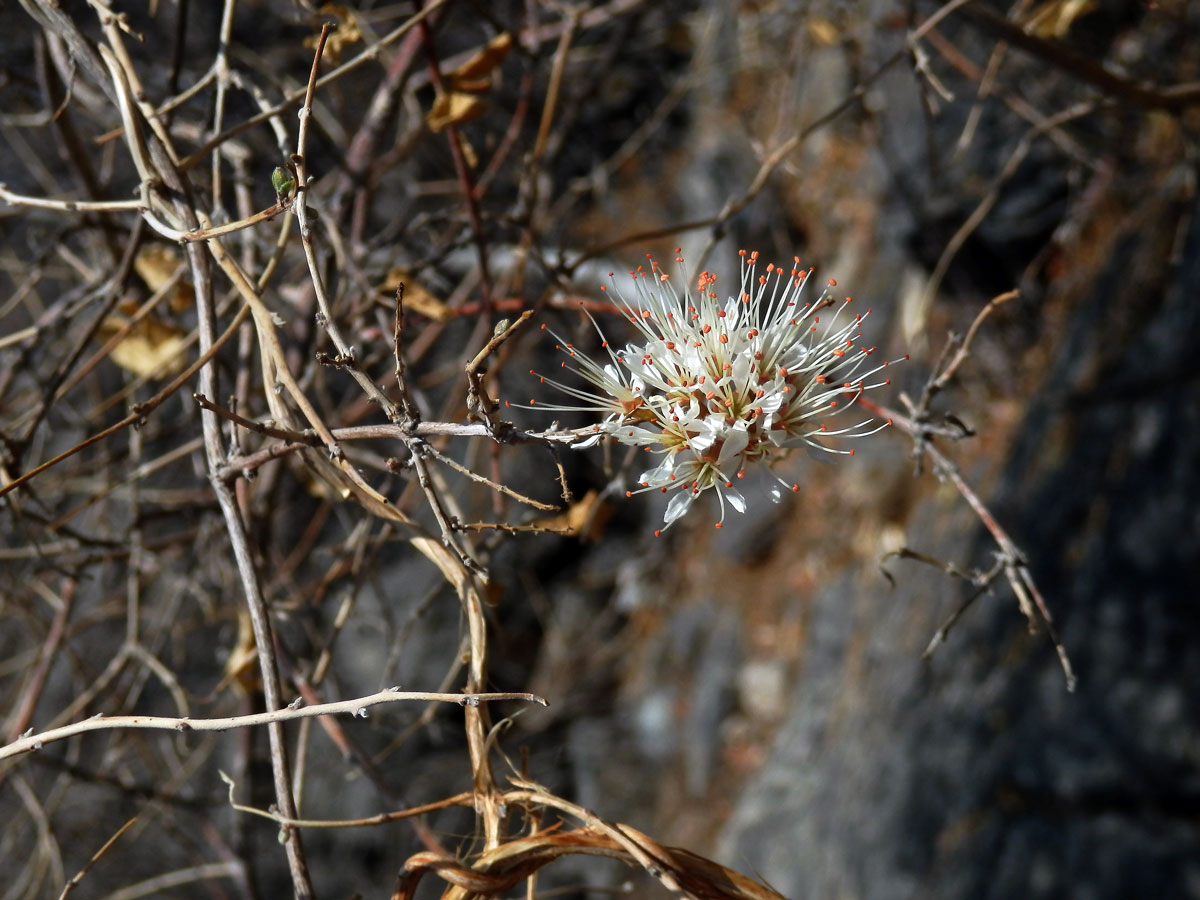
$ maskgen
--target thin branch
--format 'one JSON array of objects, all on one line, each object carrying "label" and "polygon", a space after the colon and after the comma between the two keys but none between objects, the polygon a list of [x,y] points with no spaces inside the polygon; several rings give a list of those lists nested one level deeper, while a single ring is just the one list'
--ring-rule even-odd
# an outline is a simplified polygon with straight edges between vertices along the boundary
[{"label": "thin branch", "polygon": [[295,828],[338,829],[373,826],[412,818],[456,806],[470,806],[474,796],[469,792],[460,793],[434,802],[395,811],[357,819],[318,820],[308,819],[289,819],[274,812],[237,803],[234,799],[235,782],[223,773],[219,773],[229,788],[230,807],[237,811],[268,819],[286,827]]},{"label": "thin branch", "polygon": [[[558,511],[558,506],[541,502],[528,497],[500,483],[495,482],[483,476],[478,474],[437,450],[433,445],[427,445],[428,452],[443,464],[465,476],[519,502],[544,511]],[[459,524],[460,529],[473,527]]]},{"label": "thin branch", "polygon": [[493,334],[485,345],[465,367],[465,372],[468,385],[467,406],[469,416],[481,418],[492,428],[495,424],[494,417],[499,405],[488,395],[484,381],[486,371],[483,367],[484,362],[525,325],[534,314],[532,310],[525,310],[516,322],[510,323],[506,320],[501,320]]},{"label": "thin branch", "polygon": [[88,201],[42,198],[17,194],[7,189],[4,183],[0,181],[0,199],[12,205],[54,210],[64,212],[120,212],[127,211],[144,212],[148,209],[141,200],[115,201]]},{"label": "thin branch", "polygon": [[303,707],[298,700],[288,706],[272,711],[248,715],[205,719],[150,716],[106,716],[98,714],[89,719],[39,733],[26,732],[18,739],[0,748],[0,761],[41,749],[46,745],[86,732],[117,729],[128,729],[217,732],[326,715],[348,715],[367,718],[366,710],[377,705],[411,701],[452,703],[465,707],[500,701],[519,701],[536,703],[544,707],[549,705],[545,699],[535,694],[523,692],[499,692],[457,693],[405,691],[396,687],[358,698]]},{"label": "thin branch", "polygon": [[[282,102],[266,109],[208,140],[195,151],[180,161],[179,170],[185,173],[203,160],[212,151],[232,138],[283,113],[305,97],[307,89],[300,89],[287,94]],[[328,72],[317,81],[317,87],[324,87],[366,63],[378,58],[382,50],[394,43],[444,5],[448,4],[451,0],[435,0],[376,43],[368,47],[356,56]]]},{"label": "thin branch", "polygon": [[918,306],[922,310],[928,309],[939,291],[941,284],[953,261],[968,239],[983,222],[999,200],[1001,189],[1016,173],[1039,137],[1055,130],[1066,123],[1090,114],[1098,105],[1094,102],[1083,102],[1072,106],[1028,129],[1009,156],[1001,170],[992,181],[987,192],[966,219],[947,242],[927,282]]},{"label": "thin branch", "polygon": [[1021,293],[1016,289],[1000,294],[990,300],[975,317],[964,338],[960,341],[956,335],[952,335],[943,354],[943,360],[952,349],[954,355],[943,365],[940,360],[935,377],[927,382],[917,407],[918,416],[929,413],[929,404],[935,394],[943,390],[969,355],[972,342],[986,318],[1001,305],[1019,297]]},{"label": "thin branch", "polygon": [[[1013,570],[1016,580],[1022,587],[1028,589],[1033,583],[1024,555],[1017,545],[999,524],[983,502],[962,477],[956,464],[936,447],[928,438],[928,431],[924,425],[900,413],[861,397],[859,404],[882,418],[890,419],[896,427],[922,443],[921,452],[928,455],[933,463],[935,473],[952,484],[972,509],[998,546],[1005,566]],[[1059,636],[1048,608],[1038,592],[1035,605],[1046,626],[1064,673],[1068,691],[1075,691],[1077,679],[1065,648]],[[1023,598],[1019,591],[1018,598]],[[1026,605],[1022,603],[1023,612]]]},{"label": "thin branch", "polygon": [[86,864],[78,871],[64,887],[59,896],[59,900],[65,900],[74,889],[82,880],[95,864],[139,818],[135,816],[128,820],[113,834],[105,842],[90,858]]},{"label": "thin branch", "polygon": [[1159,109],[1180,110],[1200,103],[1200,82],[1191,82],[1168,86],[1148,85],[1126,79],[1114,74],[1098,62],[1073,50],[1059,42],[1048,40],[1028,32],[1019,25],[977,3],[964,7],[961,11],[975,25],[1056,68],[1092,85],[1106,95],[1135,108],[1148,110]]}]

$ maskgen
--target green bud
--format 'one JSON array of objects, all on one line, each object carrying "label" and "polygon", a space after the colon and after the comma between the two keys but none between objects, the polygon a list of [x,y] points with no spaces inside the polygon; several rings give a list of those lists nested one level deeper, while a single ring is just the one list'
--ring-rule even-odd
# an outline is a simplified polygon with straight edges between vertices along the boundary
[{"label": "green bud", "polygon": [[494,335],[499,335],[505,332],[508,328],[510,324],[510,320],[507,318],[503,318],[494,325]]},{"label": "green bud", "polygon": [[295,182],[289,171],[282,167],[276,167],[271,176],[271,182],[278,196],[290,196],[294,190],[295,186]]}]

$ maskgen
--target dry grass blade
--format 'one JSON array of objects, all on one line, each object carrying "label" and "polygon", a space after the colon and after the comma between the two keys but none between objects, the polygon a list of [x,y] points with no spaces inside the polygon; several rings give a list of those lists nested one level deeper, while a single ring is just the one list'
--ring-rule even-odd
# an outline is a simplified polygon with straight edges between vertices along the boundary
[{"label": "dry grass blade", "polygon": [[678,885],[673,891],[679,896],[704,900],[782,900],[782,895],[740,874],[686,850],[666,847],[626,825],[587,825],[571,829],[552,828],[508,841],[468,862],[431,853],[421,853],[407,859],[392,900],[410,900],[425,874],[433,874],[452,885],[442,894],[443,900],[466,900],[473,895],[498,896],[510,890],[545,866],[565,856],[578,855],[600,856],[620,860],[631,866],[643,868],[653,879]]}]

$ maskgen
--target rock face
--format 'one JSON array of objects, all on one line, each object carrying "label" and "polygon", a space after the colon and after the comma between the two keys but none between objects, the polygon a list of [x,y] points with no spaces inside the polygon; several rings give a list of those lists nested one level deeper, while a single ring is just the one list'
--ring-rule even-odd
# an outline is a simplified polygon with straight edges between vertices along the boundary
[{"label": "rock face", "polygon": [[[1200,841],[1195,812],[1200,806],[1200,632],[1200,356],[1200,221],[1163,192],[1132,204],[1059,333],[1039,336],[1053,345],[1044,380],[1009,450],[1005,472],[988,494],[993,510],[1021,545],[1055,616],[1080,678],[1077,693],[1068,694],[1046,635],[1029,636],[1007,588],[977,601],[928,665],[918,661],[925,642],[959,596],[937,572],[906,569],[890,594],[874,578],[846,579],[817,593],[790,716],[724,832],[722,861],[759,874],[788,896],[863,898],[1200,896]],[[960,509],[930,500],[910,522],[909,539],[945,560],[989,560],[986,536]]]}]

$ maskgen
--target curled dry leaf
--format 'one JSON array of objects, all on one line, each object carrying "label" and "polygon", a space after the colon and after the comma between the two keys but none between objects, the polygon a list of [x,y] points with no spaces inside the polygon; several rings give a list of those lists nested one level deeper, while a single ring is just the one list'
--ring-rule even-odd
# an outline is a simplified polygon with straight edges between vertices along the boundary
[{"label": "curled dry leaf", "polygon": [[837,45],[842,38],[835,24],[827,18],[815,16],[809,18],[806,24],[808,34],[817,45],[823,47],[832,47]]},{"label": "curled dry leaf", "polygon": [[[481,854],[472,864],[434,852],[420,852],[407,860],[394,898],[411,898],[424,874],[435,874],[452,886],[442,895],[444,900],[459,900],[472,894],[498,895],[509,890],[547,864],[564,856],[578,854],[618,859],[632,866],[653,867],[653,876],[662,879],[667,876],[688,896],[702,900],[782,900],[781,895],[769,888],[705,858],[681,849],[662,845],[636,830],[624,825],[600,826],[591,824],[568,830],[553,827],[536,834],[514,839]],[[627,845],[636,846],[642,859],[636,858]],[[615,840],[614,833],[624,837],[624,841]]]},{"label": "curled dry leaf", "polygon": [[[181,329],[148,316],[133,325],[126,336],[115,346],[110,355],[111,359],[123,368],[143,378],[164,377],[178,374],[186,364],[186,335]],[[105,318],[99,330],[99,338],[106,340],[128,325],[130,320],[125,315],[115,314]]]},{"label": "curled dry leaf", "polygon": [[548,530],[561,532],[592,541],[598,540],[610,514],[609,507],[601,502],[600,494],[593,489],[568,508],[565,512],[539,520],[536,524]]},{"label": "curled dry leaf", "polygon": [[416,312],[433,320],[443,322],[452,318],[453,314],[449,307],[410,275],[407,270],[401,267],[395,267],[388,272],[379,290],[388,296],[393,298],[400,283],[405,285],[404,304],[405,310]]},{"label": "curled dry leaf", "polygon": [[486,102],[483,96],[492,86],[491,73],[504,59],[512,47],[512,36],[506,32],[498,35],[460,66],[444,76],[445,92],[439,94],[426,118],[430,129],[437,132],[451,125],[463,124],[478,118],[486,110]]},{"label": "curled dry leaf", "polygon": [[[169,283],[184,262],[181,254],[178,248],[159,243],[149,243],[140,250],[134,260],[135,271],[152,293],[160,290]],[[194,293],[191,285],[181,280],[175,287],[168,300],[171,311],[178,313],[190,308],[194,303]]]},{"label": "curled dry leaf", "polygon": [[1061,39],[1067,36],[1076,20],[1094,11],[1097,7],[1096,0],[1048,0],[1031,11],[1024,25],[1026,31],[1039,37],[1049,39]]},{"label": "curled dry leaf", "polygon": [[212,695],[218,694],[230,683],[237,683],[245,694],[249,694],[258,689],[261,681],[257,663],[257,650],[249,612],[245,605],[238,605],[237,610],[237,619],[238,627],[236,641],[230,651],[224,667],[223,677]]},{"label": "curled dry leaf", "polygon": [[470,90],[466,83],[482,81],[483,87],[476,90],[483,90],[490,86],[489,75],[506,57],[512,46],[512,36],[507,31],[497,35],[475,54],[448,75],[449,82],[457,89]]},{"label": "curled dry leaf", "polygon": [[427,124],[432,131],[438,132],[450,125],[462,124],[479,118],[486,109],[486,103],[480,95],[459,91],[454,91],[438,96],[426,118]]},{"label": "curled dry leaf", "polygon": [[[354,12],[342,4],[326,3],[321,6],[318,11],[320,15],[334,18],[337,22],[337,29],[331,32],[327,39],[323,53],[323,57],[330,66],[338,65],[346,48],[362,39],[362,33]],[[303,44],[310,49],[315,49],[320,36],[312,35],[305,38]]]}]

